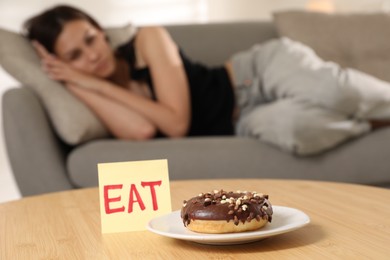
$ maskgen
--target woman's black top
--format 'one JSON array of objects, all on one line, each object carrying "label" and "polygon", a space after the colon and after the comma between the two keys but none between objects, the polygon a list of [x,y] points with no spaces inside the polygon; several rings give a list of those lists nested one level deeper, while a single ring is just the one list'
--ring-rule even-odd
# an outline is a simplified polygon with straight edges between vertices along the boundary
[{"label": "woman's black top", "polygon": [[[192,112],[190,129],[187,136],[225,135],[232,135],[234,131],[232,118],[235,101],[233,90],[226,69],[223,67],[210,68],[198,63],[192,62],[180,50],[180,53],[184,66],[190,88],[191,112]],[[129,64],[130,70],[130,75],[133,80],[146,82],[150,89],[154,100],[159,99],[155,95],[153,80],[147,67],[141,69],[135,68],[136,60],[134,45],[134,37],[130,42],[123,45],[118,48],[117,53],[120,57],[124,58]]]}]

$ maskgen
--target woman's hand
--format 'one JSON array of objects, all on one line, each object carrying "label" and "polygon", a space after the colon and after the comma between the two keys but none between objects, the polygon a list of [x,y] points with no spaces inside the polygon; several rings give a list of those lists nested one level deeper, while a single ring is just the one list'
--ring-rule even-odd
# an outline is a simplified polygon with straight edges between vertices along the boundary
[{"label": "woman's hand", "polygon": [[74,69],[70,66],[58,58],[54,55],[50,53],[37,41],[33,41],[32,44],[36,50],[38,54],[41,59],[42,68],[49,78],[66,83],[70,83],[74,86],[83,87],[92,90],[97,90],[98,85],[102,80],[90,75],[81,72]]},{"label": "woman's hand", "polygon": [[42,69],[43,69],[50,79],[67,82],[72,82],[72,74],[73,70],[69,69],[68,65],[61,61],[54,55],[48,52],[43,45],[42,45],[37,41],[32,41],[32,44],[35,49],[41,60]]}]

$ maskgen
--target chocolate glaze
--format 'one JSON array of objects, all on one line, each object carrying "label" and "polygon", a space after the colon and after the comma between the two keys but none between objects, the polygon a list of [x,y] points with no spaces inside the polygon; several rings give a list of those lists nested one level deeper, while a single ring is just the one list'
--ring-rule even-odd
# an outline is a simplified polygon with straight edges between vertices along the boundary
[{"label": "chocolate glaze", "polygon": [[260,220],[261,219],[266,219],[271,222],[273,213],[272,206],[268,200],[268,195],[264,195],[256,192],[239,192],[241,191],[233,192],[227,192],[223,190],[218,190],[208,193],[202,193],[195,197],[183,202],[183,206],[181,210],[181,217],[185,226],[189,225],[192,220],[219,220],[234,221],[235,226],[241,222],[243,223],[252,221],[254,219]]}]

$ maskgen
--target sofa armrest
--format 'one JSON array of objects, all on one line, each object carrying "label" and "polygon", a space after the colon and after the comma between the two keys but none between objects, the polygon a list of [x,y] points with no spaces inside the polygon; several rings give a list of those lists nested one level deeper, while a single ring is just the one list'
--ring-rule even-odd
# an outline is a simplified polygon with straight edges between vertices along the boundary
[{"label": "sofa armrest", "polygon": [[16,181],[22,195],[25,196],[49,192],[74,188],[68,178],[66,171],[66,160],[67,148],[57,137],[53,131],[43,107],[38,98],[30,89],[24,87],[20,88],[11,88],[4,93],[2,102],[3,106],[3,121],[5,145],[12,170]]}]

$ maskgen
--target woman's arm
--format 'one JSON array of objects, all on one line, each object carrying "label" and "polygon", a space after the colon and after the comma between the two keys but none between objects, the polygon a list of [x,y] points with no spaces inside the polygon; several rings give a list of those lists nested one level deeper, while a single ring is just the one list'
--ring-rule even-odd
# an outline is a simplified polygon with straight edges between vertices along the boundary
[{"label": "woman's arm", "polygon": [[160,27],[140,28],[136,39],[135,46],[139,54],[137,58],[140,66],[145,66],[149,67],[155,88],[157,102],[148,99],[110,84],[104,86],[97,89],[101,94],[126,106],[132,109],[152,122],[161,132],[170,137],[181,137],[187,134],[190,122],[190,105],[189,88],[183,64],[177,47],[165,29]]},{"label": "woman's arm", "polygon": [[188,132],[191,119],[190,98],[190,90],[183,63],[177,46],[168,33],[165,28],[159,27],[151,27],[140,30],[136,43],[141,57],[150,69],[155,86],[156,95],[158,100],[162,105],[166,111],[166,122],[161,122],[161,125],[165,128],[167,133],[171,136],[183,136]]},{"label": "woman's arm", "polygon": [[147,140],[152,138],[155,136],[157,129],[153,124],[138,113],[108,98],[101,95],[94,91],[71,84],[66,84],[68,90],[88,106],[92,110],[115,137],[120,139],[141,140]]}]

